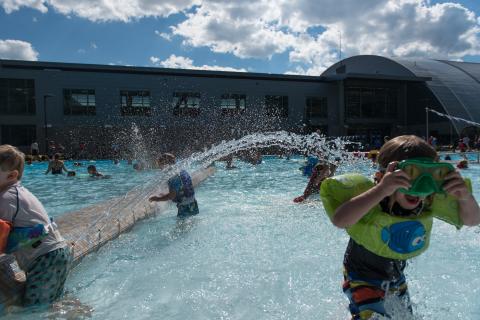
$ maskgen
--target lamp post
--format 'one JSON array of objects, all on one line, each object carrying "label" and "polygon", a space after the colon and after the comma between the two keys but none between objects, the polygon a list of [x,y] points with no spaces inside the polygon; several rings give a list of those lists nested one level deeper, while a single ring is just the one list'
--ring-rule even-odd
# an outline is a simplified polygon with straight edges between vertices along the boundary
[{"label": "lamp post", "polygon": [[47,117],[47,99],[55,96],[51,94],[45,94],[43,97],[44,116],[44,124],[45,142],[45,150],[47,153],[48,149],[48,136]]},{"label": "lamp post", "polygon": [[426,141],[428,141],[429,137],[429,108],[427,107],[425,108],[426,114]]}]

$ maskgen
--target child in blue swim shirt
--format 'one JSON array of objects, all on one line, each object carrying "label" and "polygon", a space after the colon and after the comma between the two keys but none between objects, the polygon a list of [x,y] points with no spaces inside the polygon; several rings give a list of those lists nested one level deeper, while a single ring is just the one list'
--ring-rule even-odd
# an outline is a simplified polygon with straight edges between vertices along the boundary
[{"label": "child in blue swim shirt", "polygon": [[[196,200],[191,177],[186,170],[181,170],[179,173],[169,179],[167,183],[169,190],[167,194],[149,197],[149,202],[166,201],[171,200],[177,204],[178,212],[177,217],[186,217],[197,214],[199,213],[198,204]],[[161,156],[157,161],[160,168],[175,163],[175,156],[171,154],[167,153]]]}]

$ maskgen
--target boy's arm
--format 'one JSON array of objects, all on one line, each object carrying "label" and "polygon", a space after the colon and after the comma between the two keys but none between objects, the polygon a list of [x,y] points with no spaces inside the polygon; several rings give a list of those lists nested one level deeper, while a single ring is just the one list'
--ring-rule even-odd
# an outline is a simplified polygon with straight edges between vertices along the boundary
[{"label": "boy's arm", "polygon": [[470,194],[466,199],[458,199],[459,205],[459,215],[463,223],[467,226],[475,226],[480,224],[480,209],[478,204],[473,195]]},{"label": "boy's arm", "polygon": [[156,201],[154,202],[161,201],[166,201],[175,199],[176,195],[176,192],[174,191],[170,191],[170,192],[164,195],[157,196],[153,196],[149,198],[150,203],[151,202]]},{"label": "boy's arm", "polygon": [[394,171],[398,162],[393,162],[389,164],[385,174],[381,180],[376,186],[342,204],[336,211],[332,221],[334,225],[340,228],[346,228],[355,224],[375,206],[381,202],[386,197],[391,195],[400,188],[404,188],[408,189],[411,185],[409,176],[404,172],[400,170]]},{"label": "boy's arm", "polygon": [[458,201],[459,205],[459,215],[464,225],[469,226],[474,226],[480,224],[480,209],[478,204],[474,197],[470,192],[465,182],[458,171],[455,171],[448,174],[445,178],[445,183],[443,189],[448,193],[456,197]]},{"label": "boy's arm", "polygon": [[342,204],[336,211],[332,221],[334,225],[340,228],[346,228],[351,226],[356,223],[375,206],[383,200],[387,195],[381,189],[381,185],[377,185],[372,188]]}]

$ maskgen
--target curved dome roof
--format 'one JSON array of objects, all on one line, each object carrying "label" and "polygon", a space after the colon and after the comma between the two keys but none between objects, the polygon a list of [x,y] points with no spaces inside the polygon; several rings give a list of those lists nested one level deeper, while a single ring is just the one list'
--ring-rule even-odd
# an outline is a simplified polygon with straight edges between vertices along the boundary
[{"label": "curved dome roof", "polygon": [[[442,60],[424,59],[411,59],[391,58],[369,55],[362,55],[348,58],[341,61],[328,68],[322,75],[327,78],[333,78],[341,73],[357,75],[362,74],[366,76],[371,75],[375,77],[382,75],[386,77],[398,77],[399,81],[409,75],[423,80],[441,104],[447,114],[457,117],[476,122],[480,122],[480,64]],[[464,123],[453,121],[453,124],[458,132],[467,125]]]},{"label": "curved dome roof", "polygon": [[[426,82],[427,85],[449,115],[462,118],[471,121],[480,122],[480,64],[437,60],[411,60],[394,58],[393,60],[404,66],[417,75],[423,77],[431,77],[431,80]],[[468,125],[454,121],[453,124],[458,131]]]}]

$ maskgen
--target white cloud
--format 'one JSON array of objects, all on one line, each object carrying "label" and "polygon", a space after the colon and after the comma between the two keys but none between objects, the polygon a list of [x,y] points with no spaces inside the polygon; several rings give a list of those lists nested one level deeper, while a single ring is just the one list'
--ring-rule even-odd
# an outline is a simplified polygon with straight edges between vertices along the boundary
[{"label": "white cloud", "polygon": [[203,70],[222,71],[241,72],[247,72],[247,70],[242,68],[238,69],[236,68],[228,67],[213,65],[209,65],[195,66],[193,60],[187,57],[179,56],[172,54],[170,57],[162,61],[157,57],[150,57],[150,61],[154,64],[166,68],[184,69]]},{"label": "white cloud", "polygon": [[80,54],[85,54],[86,52],[86,50],[82,48],[81,48],[77,50],[77,53]]},{"label": "white cloud", "polygon": [[181,12],[185,13],[185,19],[177,24],[170,27],[171,32],[154,31],[159,36],[170,41],[173,35],[181,37],[184,45],[194,47],[208,47],[212,52],[232,54],[240,58],[268,59],[277,54],[288,54],[291,72],[317,74],[337,60],[340,34],[342,39],[342,52],[344,57],[359,54],[375,54],[389,56],[446,58],[456,60],[468,55],[480,55],[480,19],[475,13],[458,3],[448,2],[434,4],[429,0],[300,0],[293,1],[283,0],[166,0],[160,1],[144,0],[0,0],[0,4],[8,13],[26,6],[44,12],[51,8],[64,15],[74,15],[94,21],[130,21],[147,17],[162,17]]},{"label": "white cloud", "polygon": [[150,60],[152,64],[156,64],[161,60],[157,57],[152,56],[148,59]]},{"label": "white cloud", "polygon": [[[307,74],[318,74],[338,59],[339,44],[341,35],[343,57],[359,54],[375,54],[387,56],[422,57],[457,59],[469,54],[480,54],[480,25],[476,14],[457,3],[446,3],[431,5],[429,0],[371,0],[367,1],[349,0],[318,0],[278,1],[259,0],[247,4],[243,1],[218,0],[213,2],[205,2],[195,11],[187,15],[187,19],[172,28],[173,34],[183,37],[185,44],[194,47],[207,47],[214,52],[231,53],[241,58],[269,58],[274,54],[288,52],[292,71]],[[312,27],[321,30],[316,34],[311,34]]]},{"label": "white cloud", "polygon": [[18,40],[12,40],[9,39],[5,40],[0,40],[0,58],[5,59],[27,60],[34,61],[38,60],[39,53],[35,50],[29,42]]},{"label": "white cloud", "polygon": [[43,13],[47,13],[48,9],[46,5],[46,1],[40,0],[0,0],[0,4],[4,9],[6,13],[10,13],[14,11],[18,10],[22,7],[29,7],[38,10]]},{"label": "white cloud", "polygon": [[73,15],[93,21],[121,21],[125,22],[146,17],[164,17],[187,9],[200,2],[200,0],[164,0],[160,1],[150,0],[0,0],[0,4],[8,14],[23,7],[29,7],[40,11],[44,13],[47,12],[49,7],[62,14],[67,15]]},{"label": "white cloud", "polygon": [[157,30],[155,30],[155,34],[163,38],[168,41],[171,41],[172,35],[167,33],[163,33]]},{"label": "white cloud", "polygon": [[97,49],[98,47],[95,42],[91,42],[90,47],[93,49]]}]

